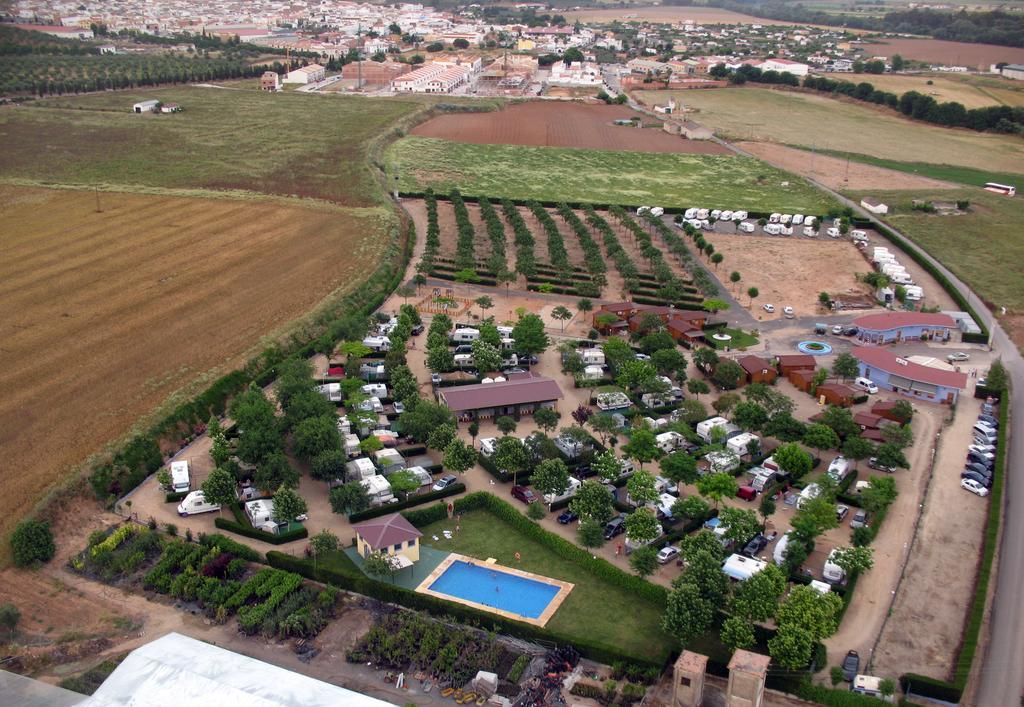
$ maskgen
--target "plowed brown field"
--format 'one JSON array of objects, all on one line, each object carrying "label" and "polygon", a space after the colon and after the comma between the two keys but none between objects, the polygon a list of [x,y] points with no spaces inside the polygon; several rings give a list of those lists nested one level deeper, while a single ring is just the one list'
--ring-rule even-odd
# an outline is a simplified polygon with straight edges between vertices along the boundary
[{"label": "plowed brown field", "polygon": [[865,52],[869,55],[890,57],[894,54],[899,54],[906,59],[955,65],[987,71],[991,65],[1001,62],[1014,63],[1024,62],[1024,48],[982,44],[967,43],[933,39],[919,39],[902,38],[898,39],[888,39],[864,45]]},{"label": "plowed brown field", "polygon": [[0,214],[5,228],[0,244],[0,311],[4,312],[0,337],[0,435],[3,491],[0,495],[0,537],[73,467],[120,435],[174,392],[208,373],[223,372],[242,361],[250,348],[317,306],[326,296],[360,283],[385,245],[383,221],[374,212],[346,210],[339,207],[110,193],[101,194],[102,213],[97,213],[94,193],[0,186]]},{"label": "plowed brown field", "polygon": [[658,128],[639,128],[614,125],[614,120],[646,117],[626,107],[555,101],[535,101],[512,105],[500,111],[481,113],[457,113],[438,116],[413,128],[412,135],[478,144],[503,144],[667,153],[729,154],[726,149],[711,141],[694,141],[671,135]]}]

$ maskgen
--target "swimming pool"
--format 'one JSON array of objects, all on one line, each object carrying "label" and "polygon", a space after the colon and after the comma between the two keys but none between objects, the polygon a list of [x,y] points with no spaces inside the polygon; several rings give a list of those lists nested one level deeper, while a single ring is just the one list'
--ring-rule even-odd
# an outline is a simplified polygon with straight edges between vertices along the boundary
[{"label": "swimming pool", "polygon": [[551,616],[574,585],[491,564],[481,563],[470,558],[454,555],[440,565],[420,587],[418,591],[508,616],[515,619],[543,625]]}]

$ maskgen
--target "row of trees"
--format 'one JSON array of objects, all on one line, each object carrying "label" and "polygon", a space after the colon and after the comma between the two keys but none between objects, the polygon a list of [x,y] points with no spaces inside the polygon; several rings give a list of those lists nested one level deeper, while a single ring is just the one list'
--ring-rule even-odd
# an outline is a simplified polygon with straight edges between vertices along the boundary
[{"label": "row of trees", "polygon": [[878,90],[869,82],[855,83],[823,77],[807,76],[802,83],[804,87],[823,92],[844,95],[860,100],[890,107],[909,117],[927,122],[953,127],[965,127],[973,130],[1011,133],[1024,131],[1024,107],[996,106],[968,109],[958,102],[938,102],[931,96],[915,91],[908,91],[899,96],[894,93]]}]

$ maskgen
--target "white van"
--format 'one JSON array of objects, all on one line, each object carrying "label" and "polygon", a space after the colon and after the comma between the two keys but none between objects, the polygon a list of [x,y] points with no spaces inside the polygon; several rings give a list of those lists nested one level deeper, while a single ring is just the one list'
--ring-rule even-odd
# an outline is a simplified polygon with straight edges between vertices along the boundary
[{"label": "white van", "polygon": [[856,693],[862,694],[877,698],[889,703],[894,703],[894,696],[883,696],[881,689],[881,678],[867,675],[860,674],[855,676],[851,684],[850,691]]},{"label": "white van", "polygon": [[187,460],[173,461],[170,466],[171,481],[171,490],[175,493],[189,492],[190,484],[189,465]]},{"label": "white van", "polygon": [[833,549],[828,556],[823,566],[822,575],[825,581],[832,585],[838,585],[842,583],[845,577],[845,572],[842,567],[837,564],[833,561],[836,554],[837,550]]},{"label": "white van", "polygon": [[177,507],[178,514],[182,516],[187,516],[220,510],[220,505],[207,502],[201,489],[189,493]]},{"label": "white van", "polygon": [[879,389],[876,384],[868,378],[862,377],[857,377],[854,382],[854,385],[864,391],[870,394],[877,394]]},{"label": "white van", "polygon": [[834,227],[827,228],[826,234],[830,237],[834,238],[838,238],[842,235],[839,229]]},{"label": "white van", "polygon": [[738,225],[738,229],[743,232],[750,233],[754,232],[755,228],[755,224],[748,222],[740,222]]}]

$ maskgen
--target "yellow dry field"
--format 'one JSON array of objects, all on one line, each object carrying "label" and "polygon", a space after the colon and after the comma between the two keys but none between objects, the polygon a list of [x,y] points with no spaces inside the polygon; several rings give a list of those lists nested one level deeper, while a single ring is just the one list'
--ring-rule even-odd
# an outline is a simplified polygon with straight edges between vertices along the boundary
[{"label": "yellow dry field", "polygon": [[330,205],[100,193],[101,214],[93,192],[0,186],[0,310],[3,314],[0,342],[0,442],[3,490],[0,494],[0,538],[78,464],[160,405],[169,395],[207,374],[221,374],[239,363],[267,334],[280,333],[330,295],[362,281],[378,260],[385,243],[384,222],[375,210],[348,210]]},{"label": "yellow dry field", "polygon": [[877,89],[894,93],[898,95],[911,90],[933,97],[938,102],[958,102],[969,109],[1000,105],[1014,106],[1024,106],[1024,86],[1009,79],[962,76],[946,74],[898,75],[887,74],[874,76],[845,76],[844,80],[869,82]]},{"label": "yellow dry field", "polygon": [[682,6],[678,7],[655,5],[636,5],[628,7],[609,9],[595,9],[587,8],[564,13],[569,22],[630,22],[674,23],[689,20],[703,24],[731,24],[790,25],[795,23],[759,18],[725,9],[693,6]]},{"label": "yellow dry field", "polygon": [[860,102],[846,101],[816,94],[760,88],[744,87],[700,90],[636,92],[635,97],[644,104],[664,103],[672,96],[690,111],[688,117],[715,130],[719,135],[738,140],[776,142],[805,147],[863,154],[897,161],[942,163],[998,172],[1019,172],[1024,161],[1024,142],[1016,137],[941,127],[911,120],[884,109],[877,109]]}]

